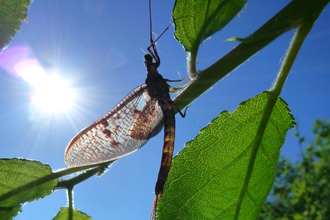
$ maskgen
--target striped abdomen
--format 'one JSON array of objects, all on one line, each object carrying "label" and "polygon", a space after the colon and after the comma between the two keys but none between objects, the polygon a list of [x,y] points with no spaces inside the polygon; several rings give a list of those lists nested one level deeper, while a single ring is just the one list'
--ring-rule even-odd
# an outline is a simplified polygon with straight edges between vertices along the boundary
[{"label": "striped abdomen", "polygon": [[164,118],[164,140],[162,156],[161,162],[161,166],[159,172],[158,177],[155,188],[155,192],[157,197],[158,202],[160,198],[163,191],[164,185],[167,178],[172,161],[173,151],[174,151],[175,133],[175,117],[174,110],[171,104],[171,99],[169,102],[165,101],[162,105],[161,103],[161,108],[163,112]]}]

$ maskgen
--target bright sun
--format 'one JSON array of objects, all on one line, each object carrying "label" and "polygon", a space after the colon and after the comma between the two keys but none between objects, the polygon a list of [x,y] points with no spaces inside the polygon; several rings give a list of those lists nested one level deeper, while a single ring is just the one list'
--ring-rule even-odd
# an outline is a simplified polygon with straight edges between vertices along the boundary
[{"label": "bright sun", "polygon": [[46,113],[66,112],[66,113],[74,107],[74,99],[76,99],[74,91],[66,81],[61,78],[59,73],[61,70],[57,69],[56,66],[50,65],[52,67],[44,68],[40,63],[30,48],[24,45],[16,45],[8,48],[1,53],[0,67],[6,70],[7,72],[18,76],[30,84],[33,89],[30,99],[32,105],[31,107],[33,114]]},{"label": "bright sun", "polygon": [[51,112],[64,111],[71,107],[73,102],[74,96],[73,90],[69,86],[66,82],[62,80],[57,76],[47,76],[36,88],[36,93],[32,98],[32,102],[38,107],[47,112]]},{"label": "bright sun", "polygon": [[74,99],[74,93],[67,82],[63,81],[58,75],[47,75],[43,69],[38,65],[31,65],[31,62],[30,65],[24,65],[24,68],[20,68],[20,76],[34,87],[35,93],[31,98],[32,103],[38,108],[44,112],[55,112],[64,111],[68,109],[72,106]]}]

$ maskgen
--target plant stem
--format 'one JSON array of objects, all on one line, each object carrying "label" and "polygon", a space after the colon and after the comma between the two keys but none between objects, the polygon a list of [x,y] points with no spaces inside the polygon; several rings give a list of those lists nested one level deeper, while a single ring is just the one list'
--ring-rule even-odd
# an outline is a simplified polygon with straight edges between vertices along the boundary
[{"label": "plant stem", "polygon": [[299,28],[292,40],[288,51],[281,67],[277,78],[275,82],[271,91],[274,95],[274,96],[278,97],[281,91],[293,64],[300,49],[306,37],[311,29],[313,25],[313,23],[303,23]]},{"label": "plant stem", "polygon": [[[91,169],[85,172],[73,177],[73,178],[62,180],[59,181],[56,187],[56,189],[67,188],[65,189],[73,188],[73,187],[81,182],[82,182],[99,172],[100,172],[100,169],[104,167],[102,166],[98,166],[98,167]],[[107,164],[103,165],[107,167],[110,164]]]},{"label": "plant stem", "polygon": [[[298,27],[303,25],[307,25],[307,21],[314,22],[322,12],[329,2],[330,0],[320,0],[310,1],[307,0],[303,1],[292,1],[284,8],[250,36],[259,36],[261,31],[265,36],[258,39],[239,44],[238,46],[211,66],[199,73],[196,79],[193,80],[191,84],[174,99],[175,103],[181,110],[188,105],[199,96],[206,91],[225,76],[267,45],[284,33]],[[191,52],[190,59],[197,59],[196,57],[198,48]],[[276,28],[276,31],[272,32],[272,35],[265,34],[265,30],[275,28]],[[189,66],[194,66],[196,65],[195,61],[190,61]],[[198,72],[195,67],[194,69],[188,69],[193,72]]]},{"label": "plant stem", "polygon": [[263,116],[260,122],[256,136],[255,140],[253,142],[253,146],[247,172],[244,181],[242,190],[238,199],[234,219],[238,219],[241,206],[243,199],[245,195],[248,191],[249,181],[250,181],[254,165],[257,153],[261,145],[263,136],[275,105],[278,98],[280,94],[295,59],[301,47],[301,46],[313,25],[313,21],[312,23],[305,23],[301,25],[295,34],[292,40],[289,48],[280,70],[277,77],[273,87],[271,88],[269,98],[264,110]]},{"label": "plant stem", "polygon": [[2,201],[10,197],[18,194],[23,191],[30,189],[34,187],[42,184],[55,179],[61,177],[74,173],[85,170],[90,169],[96,167],[105,167],[103,166],[107,164],[110,162],[105,162],[105,163],[89,165],[79,167],[75,167],[69,168],[55,172],[31,182],[19,187],[0,196],[0,201]]},{"label": "plant stem", "polygon": [[68,210],[69,208],[68,213],[68,219],[71,220],[73,219],[73,199],[72,194],[73,188],[71,187],[67,189],[68,199]]}]

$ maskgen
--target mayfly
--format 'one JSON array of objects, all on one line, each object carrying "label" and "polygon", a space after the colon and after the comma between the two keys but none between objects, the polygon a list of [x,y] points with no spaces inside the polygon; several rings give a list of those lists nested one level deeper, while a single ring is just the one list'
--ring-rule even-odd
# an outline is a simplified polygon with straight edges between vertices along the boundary
[{"label": "mayfly", "polygon": [[171,165],[175,138],[175,115],[174,108],[185,118],[187,107],[183,114],[170,98],[169,93],[170,86],[167,82],[179,81],[164,79],[157,70],[160,65],[160,60],[155,43],[159,38],[167,29],[154,41],[152,37],[151,8],[151,2],[149,1],[150,31],[150,40],[151,44],[147,49],[149,53],[144,56],[145,64],[147,71],[147,77],[144,84],[133,89],[129,94],[107,113],[98,120],[82,130],[71,140],[66,149],[65,154],[65,163],[69,166],[79,166],[113,161],[134,152],[140,148],[151,138],[158,134],[164,125],[164,140],[161,164],[155,188],[155,192],[156,196],[153,208],[153,217],[155,217],[157,204],[161,197],[166,179]]}]

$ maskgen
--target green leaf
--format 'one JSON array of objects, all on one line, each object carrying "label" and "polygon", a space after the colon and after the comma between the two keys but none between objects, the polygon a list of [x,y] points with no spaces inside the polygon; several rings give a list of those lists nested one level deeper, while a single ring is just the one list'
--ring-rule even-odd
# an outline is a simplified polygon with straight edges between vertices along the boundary
[{"label": "green leaf", "polygon": [[[3,195],[8,192],[18,188],[24,185],[40,178],[48,175],[52,173],[50,166],[41,163],[37,161],[33,161],[21,159],[0,159],[0,195]],[[56,178],[55,180],[49,181],[43,184],[34,186],[34,187],[28,190],[21,191],[20,193],[0,201],[0,213],[4,215],[10,212],[14,212],[17,214],[20,210],[21,203],[33,201],[46,196],[50,194],[57,184],[58,180]]]},{"label": "green leaf", "polygon": [[16,207],[4,208],[0,207],[0,219],[3,220],[1,219],[5,220],[12,219],[20,212],[21,212],[21,206]]},{"label": "green leaf", "polygon": [[277,99],[266,128],[261,137],[257,135],[262,120],[266,111],[265,107],[269,100],[270,92],[265,92],[240,104],[234,113],[224,111],[205,128],[201,130],[199,135],[193,140],[187,143],[185,148],[174,158],[169,175],[164,188],[164,193],[158,207],[158,219],[233,219],[237,218],[256,219],[261,205],[263,204],[274,182],[276,167],[280,149],[284,142],[287,130],[293,126],[294,120],[285,102],[281,98]]},{"label": "green leaf", "polygon": [[0,13],[0,50],[6,46],[10,41],[11,39],[19,29],[21,24],[21,21],[27,19],[27,11],[31,1],[27,0],[3,0],[2,2],[1,0]]},{"label": "green leaf", "polygon": [[207,0],[209,1],[201,0],[176,0],[173,11],[173,19],[175,26],[175,36],[178,41],[183,45],[186,51],[194,52],[197,53],[198,48],[201,43],[215,33],[220,30],[228,24],[239,12],[246,2],[245,0]]},{"label": "green leaf", "polygon": [[188,58],[188,72],[191,77],[196,77],[198,73],[196,69],[197,54],[200,44],[205,40],[228,24],[238,13],[246,2],[246,0],[207,0],[209,1],[201,0],[176,0],[173,10],[173,14],[172,15],[175,26],[175,38],[184,46],[185,50],[190,52]]},{"label": "green leaf", "polygon": [[[77,220],[91,220],[92,218],[86,214],[74,208],[73,211],[73,215],[72,219]],[[53,220],[68,220],[69,212],[69,208],[67,207],[62,207],[60,211]]]}]

